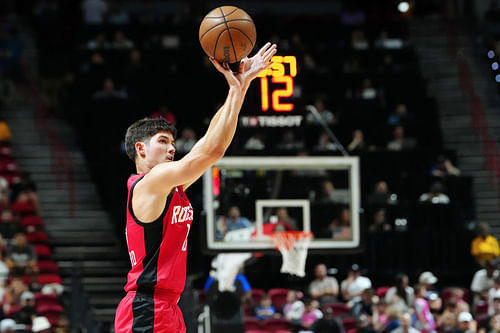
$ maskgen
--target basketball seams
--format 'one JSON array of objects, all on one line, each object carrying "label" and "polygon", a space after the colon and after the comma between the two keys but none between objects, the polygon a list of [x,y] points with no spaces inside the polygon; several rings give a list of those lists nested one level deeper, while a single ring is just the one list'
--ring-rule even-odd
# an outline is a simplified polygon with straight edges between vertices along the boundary
[{"label": "basketball seams", "polygon": [[[225,22],[221,22],[221,23],[215,25],[206,30],[201,36],[199,38],[200,43],[201,41],[206,34],[211,31],[215,28],[220,26],[221,25],[225,23]],[[250,19],[233,19],[228,21],[227,22],[228,23],[239,21],[254,22]]]},{"label": "basketball seams", "polygon": [[222,16],[206,16],[205,19],[208,18],[218,18],[218,19],[226,17],[231,15],[239,9],[240,8],[235,7],[230,13],[226,14],[225,15],[222,9],[223,8],[218,8],[221,10],[222,14]]},{"label": "basketball seams", "polygon": [[[233,41],[226,18],[225,19],[225,15],[224,17],[224,21],[226,25],[228,34],[230,39],[234,55],[235,59],[235,62],[238,61],[237,55],[236,52]],[[222,13],[224,15],[222,8],[220,8],[220,10]],[[215,51],[214,54],[215,56]]]}]

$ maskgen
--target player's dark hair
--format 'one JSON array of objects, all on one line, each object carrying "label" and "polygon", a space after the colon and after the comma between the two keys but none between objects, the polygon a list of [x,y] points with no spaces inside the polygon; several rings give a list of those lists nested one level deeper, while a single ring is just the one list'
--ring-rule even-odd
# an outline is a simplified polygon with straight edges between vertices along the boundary
[{"label": "player's dark hair", "polygon": [[173,125],[162,118],[144,118],[133,123],[127,130],[125,137],[125,148],[127,156],[133,161],[135,162],[136,157],[136,153],[135,144],[138,142],[144,142],[149,141],[149,139],[161,131],[170,132],[173,136],[175,140],[177,134],[177,130],[174,125]]}]

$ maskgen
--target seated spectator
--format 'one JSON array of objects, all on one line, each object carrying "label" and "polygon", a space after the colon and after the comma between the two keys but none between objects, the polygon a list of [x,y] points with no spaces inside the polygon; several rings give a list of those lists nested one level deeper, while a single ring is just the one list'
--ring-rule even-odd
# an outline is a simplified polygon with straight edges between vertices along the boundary
[{"label": "seated spectator", "polygon": [[231,206],[228,211],[227,216],[223,216],[219,218],[216,224],[216,228],[217,238],[219,239],[223,238],[226,232],[239,229],[248,228],[253,226],[252,222],[245,217],[241,216],[240,208],[236,206]]},{"label": "seated spectator", "polygon": [[31,173],[24,171],[20,173],[20,181],[15,183],[11,185],[11,194],[12,202],[27,202],[31,203],[34,207],[36,212],[40,212],[40,201],[37,192],[37,188],[35,183],[31,177]]},{"label": "seated spectator", "polygon": [[[334,125],[336,120],[334,113],[325,107],[324,100],[320,98],[316,98],[313,105],[306,105],[305,109],[310,112],[306,116],[306,120],[308,124],[322,125],[319,122],[322,121],[329,126]],[[318,113],[321,119],[317,119]],[[317,114],[314,114],[316,110]]]},{"label": "seated spectator", "polygon": [[16,332],[16,323],[13,319],[9,318],[5,318],[0,321],[0,332],[3,333],[12,333]]},{"label": "seated spectator", "polygon": [[370,317],[371,318],[373,314],[373,309],[374,305],[373,302],[374,292],[372,288],[367,288],[361,292],[360,299],[356,302],[354,304],[351,310],[351,312],[354,317],[358,317],[362,315],[366,315]]},{"label": "seated spectator", "polygon": [[283,133],[282,140],[276,145],[276,149],[280,150],[295,151],[300,150],[304,148],[304,144],[301,140],[296,140],[294,132],[291,130],[287,130]]},{"label": "seated spectator", "polygon": [[373,308],[372,324],[376,331],[379,332],[384,331],[389,323],[389,316],[387,310],[388,309],[386,301],[383,299],[379,299],[379,297],[375,295],[373,298],[374,307]]},{"label": "seated spectator", "polygon": [[380,92],[374,87],[371,79],[367,78],[365,78],[362,82],[362,86],[360,87],[356,93],[356,97],[357,99],[366,100],[374,100],[378,98],[380,94]]},{"label": "seated spectator", "polygon": [[446,157],[442,155],[440,155],[437,159],[436,164],[431,167],[430,174],[435,177],[444,177],[442,178],[449,176],[459,176],[461,173],[461,171],[453,165],[451,161]]},{"label": "seated spectator", "polygon": [[315,273],[315,279],[310,283],[309,288],[309,292],[312,298],[318,301],[321,305],[334,302],[337,300],[337,296],[339,292],[339,286],[337,281],[335,277],[327,275],[327,268],[325,264],[318,264],[315,268],[314,275]]},{"label": "seated spectator", "polygon": [[478,324],[480,333],[481,332],[490,332],[491,326],[491,321],[496,317],[500,318],[500,291],[496,291],[492,296],[493,299],[491,308],[490,306],[489,308],[488,315],[480,320]]},{"label": "seated spectator", "polygon": [[321,183],[321,187],[319,193],[316,197],[316,203],[323,203],[321,204],[330,203],[347,203],[349,199],[345,191],[337,190],[335,187],[333,182],[329,180],[325,180]]},{"label": "seated spectator", "polygon": [[395,281],[395,285],[388,289],[385,296],[385,300],[390,306],[395,307],[401,312],[405,312],[409,310],[413,306],[415,297],[413,288],[409,284],[409,279],[407,275],[401,273],[396,275]]},{"label": "seated spectator", "polygon": [[275,307],[272,304],[271,298],[266,294],[264,294],[261,298],[259,304],[255,309],[255,317],[261,320],[266,320],[275,317],[276,311]]},{"label": "seated spectator", "polygon": [[348,301],[352,300],[357,301],[363,290],[373,287],[370,279],[366,277],[361,275],[361,270],[358,264],[353,264],[349,271],[346,279],[342,281],[341,286],[341,292],[344,300]]},{"label": "seated spectator", "polygon": [[410,313],[406,312],[401,315],[399,319],[400,325],[399,327],[390,331],[390,333],[419,333],[422,332],[418,330],[413,327],[412,326],[412,317]]},{"label": "seated spectator", "polygon": [[[490,315],[494,314],[494,301],[498,294],[499,297],[500,295],[500,275],[497,275],[493,280],[493,286],[488,290],[486,298],[483,299],[483,294],[479,294],[474,298],[473,309],[476,309],[476,307],[479,303],[483,302],[487,302],[488,304],[488,314]],[[476,298],[478,299],[476,302]]]},{"label": "seated spectator", "polygon": [[387,144],[387,150],[392,151],[399,151],[411,149],[415,147],[416,146],[416,142],[414,138],[409,138],[405,136],[405,130],[403,126],[399,125],[398,125],[394,127],[393,135],[393,139]]},{"label": "seated spectator", "polygon": [[332,152],[337,150],[337,145],[331,141],[328,135],[328,134],[324,133],[324,132],[319,135],[317,144],[313,147],[313,151],[318,153],[323,152]]},{"label": "seated spectator", "polygon": [[302,316],[304,312],[304,303],[299,299],[298,292],[294,290],[290,290],[287,295],[286,301],[283,307],[283,314],[286,319],[292,324],[297,325],[301,325]]},{"label": "seated spectator", "polygon": [[438,279],[432,272],[428,271],[424,271],[426,272],[422,272],[419,276],[418,283],[426,288],[427,292],[430,292],[433,288],[433,287],[438,281]]},{"label": "seated spectator", "polygon": [[3,300],[3,310],[6,315],[10,316],[12,312],[16,307],[20,306],[21,302],[20,300],[23,293],[29,289],[27,285],[26,285],[21,277],[14,276],[6,287],[4,296]]},{"label": "seated spectator", "polygon": [[278,222],[281,222],[286,224],[293,230],[298,230],[298,226],[296,220],[289,215],[288,210],[286,207],[278,207],[275,212]]},{"label": "seated spectator", "polygon": [[50,333],[51,331],[51,327],[52,327],[47,317],[41,316],[33,318],[33,322],[32,329],[33,333]]},{"label": "seated spectator", "polygon": [[196,136],[196,134],[193,129],[192,129],[188,127],[182,130],[181,135],[176,141],[176,151],[181,154],[185,154],[189,152],[196,142],[197,141]]},{"label": "seated spectator", "polygon": [[397,104],[393,112],[388,116],[387,123],[388,125],[393,126],[401,125],[407,127],[411,127],[413,123],[413,117],[408,111],[406,104],[400,103],[401,104]]},{"label": "seated spectator", "polygon": [[16,275],[31,274],[38,272],[37,261],[36,254],[32,245],[26,242],[26,237],[24,233],[17,233],[14,237],[11,245],[8,247],[5,261],[11,272]]},{"label": "seated spectator", "polygon": [[470,312],[466,312],[465,311],[458,314],[458,329],[454,330],[454,333],[468,333],[477,332],[477,324]]},{"label": "seated spectator", "polygon": [[343,208],[335,219],[332,220],[328,227],[328,235],[335,240],[347,240],[352,239],[352,234],[351,213],[348,208]]},{"label": "seated spectator", "polygon": [[419,203],[439,204],[443,204],[445,205],[450,203],[450,198],[444,193],[443,192],[443,185],[439,182],[433,182],[435,183],[431,184],[429,192],[425,193],[423,193],[419,198]]},{"label": "seated spectator", "polygon": [[301,319],[301,323],[304,328],[308,329],[318,320],[322,318],[323,318],[323,314],[319,308],[319,304],[317,300],[309,299],[304,302],[305,305],[303,314]]},{"label": "seated spectator", "polygon": [[106,35],[103,33],[99,33],[97,36],[89,40],[86,45],[86,48],[90,50],[100,50],[109,49],[111,45],[109,43],[107,40]]},{"label": "seated spectator", "polygon": [[378,209],[373,215],[373,219],[372,223],[369,227],[369,231],[374,233],[379,232],[386,232],[392,230],[392,225],[387,221],[386,214],[386,210],[384,209]]},{"label": "seated spectator", "polygon": [[8,208],[2,210],[0,214],[0,232],[2,236],[6,239],[12,239],[16,234],[24,231],[22,226],[18,217],[14,216],[12,210]]},{"label": "seated spectator", "polygon": [[97,100],[114,99],[127,99],[127,93],[123,90],[117,90],[114,81],[110,78],[108,78],[103,81],[103,86],[102,90],[100,90],[94,93],[93,98],[93,99]]},{"label": "seated spectator", "polygon": [[415,287],[415,312],[416,318],[415,327],[420,330],[430,331],[434,331],[436,329],[436,325],[432,313],[431,313],[429,304],[426,299],[427,290],[425,285],[420,284]]},{"label": "seated spectator", "polygon": [[0,209],[7,209],[10,205],[10,200],[9,185],[6,179],[5,178],[0,176]]},{"label": "seated spectator", "polygon": [[126,37],[124,33],[121,31],[116,31],[115,34],[114,39],[112,43],[112,47],[115,49],[119,50],[128,49],[133,49],[134,47],[134,42]]},{"label": "seated spectator", "polygon": [[244,147],[245,150],[258,150],[260,151],[265,150],[266,147],[264,137],[261,133],[256,133],[256,134],[252,136],[245,142]]},{"label": "seated spectator", "polygon": [[383,180],[379,180],[375,185],[373,192],[368,196],[367,200],[370,205],[383,206],[388,205],[393,205],[398,203],[398,198],[397,194],[392,192],[389,190],[387,182]]},{"label": "seated spectator", "polygon": [[484,265],[487,261],[496,259],[500,254],[500,249],[498,241],[490,232],[490,226],[486,223],[479,223],[477,229],[478,236],[473,239],[471,245],[471,254],[480,265]]},{"label": "seated spectator", "polygon": [[353,131],[352,140],[347,147],[347,150],[352,153],[360,153],[366,150],[366,145],[364,140],[364,136],[363,132],[359,129],[357,129]]},{"label": "seated spectator", "polygon": [[335,317],[331,308],[326,308],[323,318],[317,320],[311,325],[310,330],[315,333],[343,333],[344,329],[339,319]]},{"label": "seated spectator", "polygon": [[19,311],[12,313],[12,318],[19,324],[32,325],[32,320],[37,314],[35,307],[35,298],[34,294],[30,291],[24,291],[20,297],[20,305],[21,307]]}]

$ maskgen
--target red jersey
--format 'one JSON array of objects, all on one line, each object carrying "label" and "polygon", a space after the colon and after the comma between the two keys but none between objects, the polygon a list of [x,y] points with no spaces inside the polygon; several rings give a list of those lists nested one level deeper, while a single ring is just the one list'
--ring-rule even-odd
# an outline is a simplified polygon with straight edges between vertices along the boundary
[{"label": "red jersey", "polygon": [[158,291],[164,291],[170,294],[179,296],[184,289],[186,276],[186,259],[188,236],[193,218],[193,209],[181,186],[175,187],[167,198],[163,213],[152,223],[142,223],[135,217],[132,207],[132,199],[134,186],[145,176],[142,174],[130,176],[127,183],[128,190],[126,234],[128,250],[132,266],[128,274],[128,280],[125,288],[127,292],[136,290],[153,288]]}]

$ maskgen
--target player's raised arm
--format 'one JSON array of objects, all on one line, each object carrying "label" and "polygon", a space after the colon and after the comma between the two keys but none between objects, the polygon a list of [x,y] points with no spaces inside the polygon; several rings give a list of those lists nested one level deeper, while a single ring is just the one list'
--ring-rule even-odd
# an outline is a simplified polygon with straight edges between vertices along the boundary
[{"label": "player's raised arm", "polygon": [[225,102],[213,118],[206,133],[185,157],[178,161],[158,164],[144,177],[142,186],[147,187],[150,191],[158,193],[169,193],[173,187],[180,185],[188,186],[200,177],[204,171],[214,164],[222,157],[229,146],[234,136],[238,122],[238,118],[246,93],[251,82],[263,70],[267,69],[271,64],[270,60],[276,52],[276,45],[267,42],[252,58],[242,60],[238,73],[233,73],[227,64],[221,64],[214,59],[210,59],[215,67],[225,76],[229,86],[229,91]]}]

